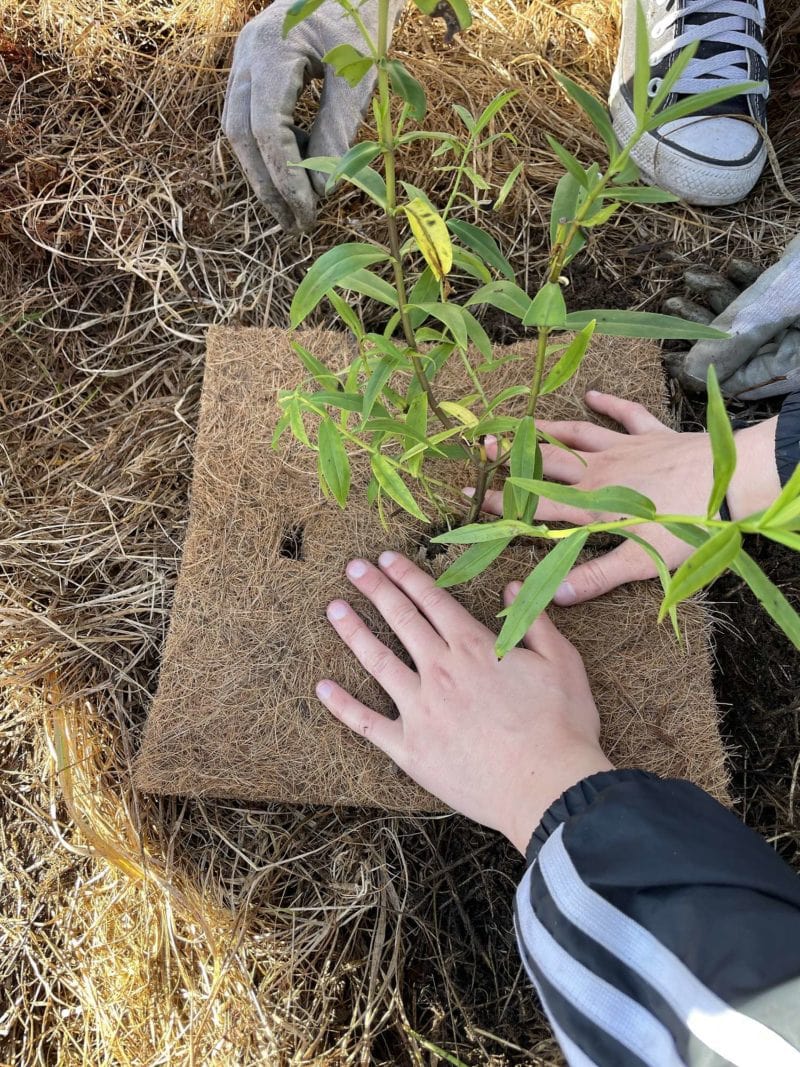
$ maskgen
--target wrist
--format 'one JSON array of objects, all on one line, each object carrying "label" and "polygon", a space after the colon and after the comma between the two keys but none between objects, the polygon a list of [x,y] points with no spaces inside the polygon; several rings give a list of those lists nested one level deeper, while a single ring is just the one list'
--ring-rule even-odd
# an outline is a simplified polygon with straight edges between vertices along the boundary
[{"label": "wrist", "polygon": [[780,482],[775,457],[775,437],[777,417],[738,431],[734,434],[737,458],[736,467],[727,492],[727,501],[732,520],[739,520],[768,507],[780,493]]},{"label": "wrist", "polygon": [[531,838],[545,813],[563,794],[585,778],[597,773],[615,769],[598,744],[594,743],[578,748],[571,746],[562,757],[554,761],[546,768],[535,768],[522,777],[516,793],[516,799],[507,827],[503,829],[504,835],[524,856]]}]

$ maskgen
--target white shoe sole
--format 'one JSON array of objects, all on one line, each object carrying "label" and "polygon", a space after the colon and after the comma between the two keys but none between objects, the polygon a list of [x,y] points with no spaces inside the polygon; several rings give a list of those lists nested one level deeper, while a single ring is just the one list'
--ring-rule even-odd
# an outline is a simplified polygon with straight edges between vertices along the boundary
[{"label": "white shoe sole", "polygon": [[[719,206],[737,203],[749,194],[759,179],[767,159],[767,153],[765,145],[754,158],[740,165],[724,164],[718,165],[689,156],[650,134],[645,134],[631,151],[631,157],[641,170],[643,180],[675,194],[690,204],[702,206]],[[621,145],[628,144],[635,132],[637,122],[620,89],[618,69],[614,69],[609,102],[614,131]]]}]

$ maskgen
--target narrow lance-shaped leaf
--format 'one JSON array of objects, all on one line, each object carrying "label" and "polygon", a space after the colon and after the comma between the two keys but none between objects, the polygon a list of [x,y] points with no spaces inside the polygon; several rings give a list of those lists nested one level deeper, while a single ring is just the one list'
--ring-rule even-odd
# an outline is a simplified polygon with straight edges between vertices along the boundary
[{"label": "narrow lance-shaped leaf", "polygon": [[[550,227],[550,238],[551,248],[555,248],[559,241],[560,231],[572,221],[576,214],[582,191],[582,187],[576,180],[572,174],[568,172],[562,176],[557,184],[551,208]],[[585,243],[585,238],[582,233],[576,232],[564,256],[565,266],[581,249]]]},{"label": "narrow lance-shaped leaf", "polygon": [[520,286],[510,281],[493,281],[479,288],[467,301],[465,306],[472,306],[486,304],[493,306],[521,320],[527,312],[531,302],[530,298]]},{"label": "narrow lance-shaped leaf", "polygon": [[763,83],[752,81],[745,82],[729,83],[725,86],[686,96],[677,103],[663,110],[647,121],[647,130],[651,130],[682,118],[703,112],[707,109],[727,100],[761,87]]},{"label": "narrow lance-shaped leaf", "polygon": [[644,11],[641,0],[637,0],[635,7],[635,55],[633,89],[633,109],[637,124],[640,128],[644,126],[647,117],[648,87],[650,80],[650,48],[648,28]]},{"label": "narrow lance-shaped leaf", "polygon": [[800,499],[800,463],[794,471],[776,499],[766,510],[762,516],[759,525],[766,526],[774,522],[780,522],[783,518],[785,513],[787,517],[793,514],[794,509],[793,505]]},{"label": "narrow lance-shaped leaf", "polygon": [[534,526],[520,521],[502,520],[470,524],[450,530],[433,538],[431,543],[442,544],[474,544],[513,538],[519,536],[537,536],[547,532],[547,528],[543,526]]},{"label": "narrow lance-shaped leaf", "polygon": [[546,133],[546,139],[551,149],[567,170],[578,183],[584,187],[588,187],[588,181],[586,173],[584,169],[576,158],[562,145],[553,137]]},{"label": "narrow lance-shaped leaf", "polygon": [[591,320],[572,340],[562,355],[549,372],[544,380],[540,389],[540,395],[545,395],[563,386],[578,370],[586,352],[595,328],[596,320]]},{"label": "narrow lance-shaped leaf", "polygon": [[293,328],[301,324],[314,309],[329,289],[340,283],[357,269],[366,267],[389,258],[388,253],[370,245],[359,243],[346,243],[335,247],[324,253],[309,269],[295,293],[290,310],[290,321]]},{"label": "narrow lance-shaped leaf", "polygon": [[398,300],[397,293],[393,285],[384,280],[373,272],[366,269],[360,268],[345,276],[337,283],[340,288],[359,293],[394,308],[398,307]]},{"label": "narrow lance-shaped leaf", "polygon": [[[638,545],[651,559],[656,569],[664,594],[668,590],[670,582],[670,572],[665,561],[655,547],[638,535],[627,528],[619,531],[622,536]],[[676,606],[672,605],[668,610],[670,620],[676,639],[681,646],[683,641],[678,620]]]},{"label": "narrow lance-shaped leaf", "polygon": [[428,518],[419,506],[411,493],[396,470],[385,456],[378,454],[374,454],[371,459],[371,465],[372,471],[381,489],[415,519],[428,523]]},{"label": "narrow lance-shaped leaf", "polygon": [[507,547],[511,539],[503,539],[471,545],[440,575],[436,582],[437,586],[444,588],[448,588],[468,581],[482,573]]},{"label": "narrow lance-shaped leaf", "polygon": [[537,466],[541,467],[541,455],[538,443],[534,419],[530,416],[526,416],[521,419],[513,440],[510,451],[509,463],[510,473],[514,487],[515,511],[514,517],[529,523],[532,519],[537,505],[537,497],[535,492],[518,484],[518,479],[532,479],[538,477]]},{"label": "narrow lance-shaped leaf", "polygon": [[556,79],[569,95],[585,113],[603,139],[612,157],[618,152],[616,138],[605,107],[593,96],[566,76],[558,74]]},{"label": "narrow lance-shaped leaf", "polygon": [[530,492],[554,501],[585,510],[606,514],[621,514],[650,520],[656,517],[655,504],[641,493],[623,486],[608,486],[593,490],[582,490],[575,487],[553,482],[515,477],[513,471],[510,480],[513,484]]},{"label": "narrow lance-shaped leaf", "polygon": [[[385,210],[387,205],[387,196],[385,182],[381,174],[366,165],[358,173],[348,176],[346,180],[363,191],[376,203]],[[335,170],[339,163],[339,157],[323,156],[316,156],[288,165],[329,175]]]},{"label": "narrow lance-shaped leaf", "polygon": [[447,219],[447,228],[465,245],[478,255],[484,262],[495,269],[510,281],[514,281],[514,271],[502,253],[494,238],[473,224],[461,220]]},{"label": "narrow lance-shaped leaf", "polygon": [[411,114],[417,122],[422,122],[425,116],[426,108],[425,92],[422,86],[398,60],[388,60],[387,65],[393,91],[407,103]]},{"label": "narrow lance-shaped leaf", "polygon": [[666,615],[670,607],[676,605],[712,582],[727,569],[739,553],[741,546],[741,534],[735,524],[722,528],[706,540],[677,570],[671,580],[660,609],[659,620]]},{"label": "narrow lance-shaped leaf", "polygon": [[462,348],[466,349],[468,344],[468,337],[466,325],[463,317],[460,313],[460,309],[455,305],[444,303],[427,303],[423,304],[408,305],[415,307],[443,323],[452,334],[457,344]]},{"label": "narrow lance-shaped leaf", "polygon": [[501,614],[505,621],[495,646],[496,655],[502,657],[520,642],[529,628],[551,601],[558,587],[572,568],[588,537],[588,531],[581,530],[556,544],[526,578],[516,598]]},{"label": "narrow lance-shaped leaf", "polygon": [[446,224],[439,214],[420,199],[415,199],[403,208],[409,220],[410,226],[422,254],[435,277],[440,281],[451,271],[453,261],[451,240]]},{"label": "narrow lance-shaped leaf", "polygon": [[349,458],[339,433],[334,423],[328,419],[323,419],[319,427],[318,445],[319,449],[319,466],[321,475],[334,497],[343,509],[346,504],[350,487],[351,476]]},{"label": "narrow lance-shaped leaf", "polygon": [[777,588],[749,555],[741,550],[733,564],[732,570],[745,580],[764,608],[786,635],[796,648],[800,649],[800,617],[781,591]]},{"label": "narrow lance-shaped leaf", "polygon": [[524,167],[524,162],[519,162],[507,176],[494,202],[492,210],[496,211],[500,210],[511,192]]},{"label": "narrow lance-shaped leaf", "polygon": [[714,366],[710,364],[707,373],[707,424],[712,448],[714,480],[708,503],[707,517],[712,518],[717,515],[722,504],[736,466],[736,447],[730,422],[720,390]]},{"label": "narrow lance-shaped leaf", "polygon": [[710,339],[724,339],[727,334],[713,327],[698,323],[692,323],[675,316],[644,312],[598,309],[590,309],[569,313],[566,317],[565,325],[567,329],[581,329],[591,320],[596,320],[595,332],[603,335],[627,337],[648,337],[660,339],[685,339],[689,340]]},{"label": "narrow lance-shaped leaf", "polygon": [[326,184],[326,192],[330,192],[339,179],[355,177],[374,160],[381,151],[380,146],[375,142],[368,141],[359,143],[348,150],[341,158],[337,166],[331,173]]}]

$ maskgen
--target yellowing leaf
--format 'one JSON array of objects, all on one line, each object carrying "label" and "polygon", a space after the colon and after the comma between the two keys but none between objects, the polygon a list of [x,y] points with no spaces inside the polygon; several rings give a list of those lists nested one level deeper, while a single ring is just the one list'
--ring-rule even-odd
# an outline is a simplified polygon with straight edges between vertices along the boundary
[{"label": "yellowing leaf", "polygon": [[478,424],[478,418],[474,413],[462,405],[449,401],[441,401],[439,405],[444,412],[457,420],[467,427],[472,427]]},{"label": "yellowing leaf", "polygon": [[416,198],[403,208],[409,220],[410,227],[422,254],[434,275],[440,281],[452,270],[453,256],[451,240],[446,224],[439,214],[420,198]]}]

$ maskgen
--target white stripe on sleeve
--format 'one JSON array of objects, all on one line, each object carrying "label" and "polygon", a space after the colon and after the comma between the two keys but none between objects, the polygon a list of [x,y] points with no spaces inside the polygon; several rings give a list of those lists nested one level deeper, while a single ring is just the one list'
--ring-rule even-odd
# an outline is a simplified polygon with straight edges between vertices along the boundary
[{"label": "white stripe on sleeve", "polygon": [[682,1063],[670,1033],[664,1025],[643,1006],[577,961],[555,940],[535,915],[530,903],[531,881],[534,865],[529,867],[518,889],[518,928],[523,945],[533,959],[543,978],[579,1012],[603,1031],[615,1039],[650,1067],[679,1067]]},{"label": "white stripe on sleeve", "polygon": [[557,908],[573,925],[597,942],[640,976],[660,994],[692,1034],[705,1045],[737,1067],[800,1067],[800,1053],[779,1035],[760,1022],[732,1008],[699,980],[686,965],[645,928],[611,904],[582,880],[563,843],[563,823],[548,839],[540,851],[537,862],[550,895]]}]

